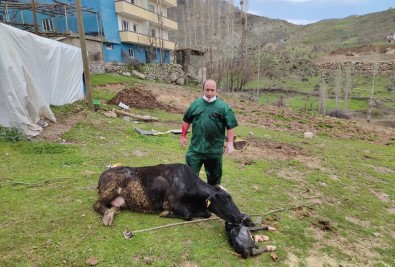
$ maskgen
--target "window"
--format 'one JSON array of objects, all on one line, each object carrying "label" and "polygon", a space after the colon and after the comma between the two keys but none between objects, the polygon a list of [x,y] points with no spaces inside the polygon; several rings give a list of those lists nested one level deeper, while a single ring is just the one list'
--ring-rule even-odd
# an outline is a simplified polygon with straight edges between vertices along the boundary
[{"label": "window", "polygon": [[129,29],[129,22],[124,20],[121,21],[122,25],[122,31],[128,31]]},{"label": "window", "polygon": [[154,34],[156,33],[154,28],[153,30],[152,28],[151,32],[151,36],[153,37],[157,36]]},{"label": "window", "polygon": [[148,4],[148,10],[152,12],[155,12],[155,6],[150,4]]},{"label": "window", "polygon": [[133,0],[127,0],[128,3],[135,4],[135,1]]},{"label": "window", "polygon": [[113,44],[109,43],[106,44],[106,49],[109,50],[113,50]]},{"label": "window", "polygon": [[133,24],[133,31],[136,32],[137,32],[137,24]]},{"label": "window", "polygon": [[42,20],[42,25],[43,31],[51,31],[53,30],[52,23],[51,19],[49,18],[50,19],[46,19]]},{"label": "window", "polygon": [[154,52],[152,56],[152,59],[155,61],[157,61],[157,52]]},{"label": "window", "polygon": [[129,48],[129,56],[130,58],[134,58],[134,50],[131,48]]}]

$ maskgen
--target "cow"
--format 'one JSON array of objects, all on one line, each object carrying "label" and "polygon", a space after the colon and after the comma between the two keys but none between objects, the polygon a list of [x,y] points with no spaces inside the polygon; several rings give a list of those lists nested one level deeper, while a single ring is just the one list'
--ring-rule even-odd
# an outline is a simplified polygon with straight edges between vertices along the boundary
[{"label": "cow", "polygon": [[126,209],[134,211],[150,213],[160,213],[160,217],[177,218],[188,220],[198,217],[208,218],[213,213],[225,220],[235,224],[242,223],[245,216],[241,213],[236,205],[233,201],[231,195],[222,187],[209,185],[194,174],[191,168],[184,164],[177,163],[173,164],[162,164],[154,166],[136,167],[119,166],[108,169],[101,174],[98,184],[99,198],[94,205],[94,210],[103,215],[103,224],[109,226],[112,224],[114,217],[121,209]]}]

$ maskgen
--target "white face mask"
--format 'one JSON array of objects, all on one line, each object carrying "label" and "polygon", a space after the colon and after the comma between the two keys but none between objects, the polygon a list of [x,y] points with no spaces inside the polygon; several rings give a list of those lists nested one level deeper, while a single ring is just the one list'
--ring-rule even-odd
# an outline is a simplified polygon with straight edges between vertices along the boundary
[{"label": "white face mask", "polygon": [[204,94],[203,99],[209,103],[210,103],[215,101],[217,97],[215,96],[209,99],[210,98],[207,98]]}]

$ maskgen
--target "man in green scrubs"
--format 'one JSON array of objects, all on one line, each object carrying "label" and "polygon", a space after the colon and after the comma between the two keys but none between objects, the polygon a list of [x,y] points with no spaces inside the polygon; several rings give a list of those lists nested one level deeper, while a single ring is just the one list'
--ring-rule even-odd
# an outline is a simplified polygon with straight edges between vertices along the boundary
[{"label": "man in green scrubs", "polygon": [[[208,80],[203,83],[204,96],[193,101],[185,113],[183,118],[181,140],[181,145],[185,148],[187,144],[186,136],[191,123],[192,125],[192,134],[191,143],[186,154],[186,164],[189,165],[198,176],[202,165],[204,165],[208,184],[213,185],[221,184],[222,170],[222,157],[223,153],[231,154],[233,152],[234,128],[239,125],[233,111],[227,103],[217,97],[218,89],[215,80]],[[227,137],[227,145],[224,152],[225,130]]]}]

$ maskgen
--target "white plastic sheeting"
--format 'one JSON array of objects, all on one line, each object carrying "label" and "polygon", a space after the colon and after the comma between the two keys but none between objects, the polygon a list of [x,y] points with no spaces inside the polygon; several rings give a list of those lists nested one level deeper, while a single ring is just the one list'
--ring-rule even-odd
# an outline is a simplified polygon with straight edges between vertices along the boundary
[{"label": "white plastic sheeting", "polygon": [[34,136],[39,134],[42,130],[41,126],[37,124],[42,118],[55,122],[55,117],[51,110],[49,105],[62,105],[71,103],[84,98],[82,74],[83,76],[83,66],[80,48],[55,41],[0,23],[0,127],[15,127],[23,130],[26,135]]}]

